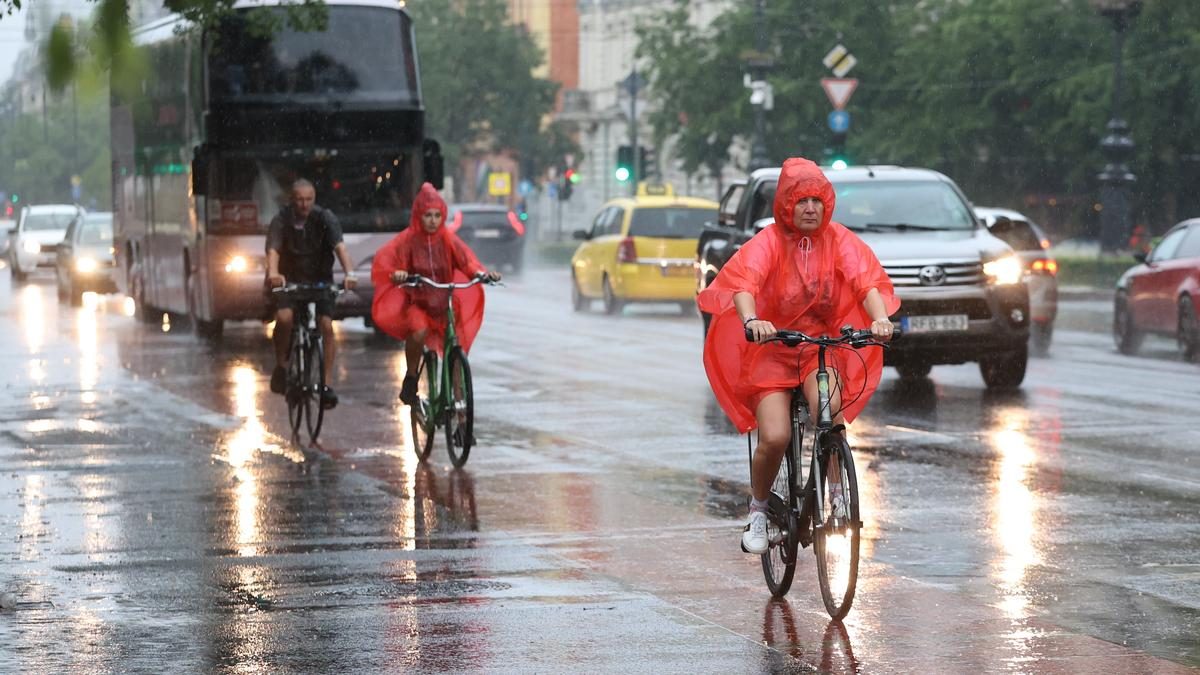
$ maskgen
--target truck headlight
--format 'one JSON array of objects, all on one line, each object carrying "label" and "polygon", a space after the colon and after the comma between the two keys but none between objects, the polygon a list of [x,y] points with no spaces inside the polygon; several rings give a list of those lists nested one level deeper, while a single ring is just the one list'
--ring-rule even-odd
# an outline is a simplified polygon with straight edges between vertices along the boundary
[{"label": "truck headlight", "polygon": [[249,268],[249,262],[244,256],[238,255],[231,258],[224,268],[226,273],[245,273]]},{"label": "truck headlight", "polygon": [[41,246],[38,242],[27,239],[22,242],[22,249],[27,253],[35,255],[41,252]]},{"label": "truck headlight", "polygon": [[76,271],[83,274],[90,274],[94,272],[98,269],[98,263],[96,259],[91,257],[81,257],[76,260],[75,267]]},{"label": "truck headlight", "polygon": [[1008,255],[983,264],[983,270],[991,282],[998,285],[1009,285],[1018,283],[1022,280],[1023,268],[1019,259],[1014,255]]}]

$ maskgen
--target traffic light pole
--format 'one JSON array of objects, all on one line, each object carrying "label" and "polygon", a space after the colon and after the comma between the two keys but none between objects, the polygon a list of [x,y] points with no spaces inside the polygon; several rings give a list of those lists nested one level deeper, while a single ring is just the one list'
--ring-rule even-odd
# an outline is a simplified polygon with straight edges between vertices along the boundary
[{"label": "traffic light pole", "polygon": [[637,97],[638,87],[636,62],[631,70],[629,93],[631,101],[630,106],[630,143],[633,149],[633,156],[634,160],[631,164],[629,182],[631,195],[636,195],[638,182],[640,178],[638,163],[639,154],[638,149]]}]

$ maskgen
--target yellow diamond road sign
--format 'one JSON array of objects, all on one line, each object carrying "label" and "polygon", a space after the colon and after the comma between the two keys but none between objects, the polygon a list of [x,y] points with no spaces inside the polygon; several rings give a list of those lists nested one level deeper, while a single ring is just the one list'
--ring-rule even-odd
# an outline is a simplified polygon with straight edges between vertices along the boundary
[{"label": "yellow diamond road sign", "polygon": [[507,172],[494,172],[489,174],[488,181],[488,187],[489,195],[494,196],[507,196],[511,194],[512,187],[511,174]]}]

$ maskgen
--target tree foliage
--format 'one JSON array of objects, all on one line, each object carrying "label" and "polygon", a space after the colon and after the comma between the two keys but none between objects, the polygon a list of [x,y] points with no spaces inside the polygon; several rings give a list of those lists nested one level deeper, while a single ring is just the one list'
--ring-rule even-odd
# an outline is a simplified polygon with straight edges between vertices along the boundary
[{"label": "tree foliage", "polygon": [[489,152],[505,148],[518,150],[527,173],[534,174],[555,163],[566,152],[578,151],[562,126],[552,125],[543,129],[543,122],[553,109],[558,84],[532,75],[544,58],[536,44],[509,19],[507,3],[502,0],[425,0],[410,5],[416,28],[427,117],[427,134],[440,141],[450,167],[457,167],[460,159],[477,152]]},{"label": "tree foliage", "polygon": [[[1098,146],[1111,113],[1113,28],[1086,0],[896,1],[848,3],[831,0],[780,0],[766,3],[765,38],[776,65],[768,77],[775,89],[775,110],[768,114],[768,146],[777,162],[792,154],[820,158],[831,140],[825,117],[831,109],[818,81],[831,75],[820,60],[837,43],[845,44],[859,61],[851,75],[861,81],[847,109],[854,122],[847,138],[851,157],[859,161],[927,166],[951,175],[975,202],[1025,207],[1069,234],[1095,221],[1096,176],[1105,162]],[[1122,115],[1130,122],[1137,152],[1130,164],[1138,179],[1135,192],[1139,220],[1159,229],[1200,210],[1200,196],[1188,189],[1200,176],[1200,11],[1192,0],[1154,0],[1133,23],[1124,53],[1126,77]],[[725,161],[728,139],[752,134],[754,114],[742,83],[742,54],[756,42],[754,3],[736,3],[705,32],[687,25],[688,0],[679,3],[641,28],[639,55],[646,61],[656,110],[651,119],[658,137],[675,137],[686,168]]]}]

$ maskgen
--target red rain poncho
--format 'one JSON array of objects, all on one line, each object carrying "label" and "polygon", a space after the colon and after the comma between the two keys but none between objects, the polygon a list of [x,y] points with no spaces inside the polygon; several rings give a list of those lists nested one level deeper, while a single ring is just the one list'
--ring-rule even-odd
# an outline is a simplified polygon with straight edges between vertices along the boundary
[{"label": "red rain poncho", "polygon": [[[374,286],[372,318],[376,326],[394,338],[405,340],[412,333],[428,328],[426,345],[441,354],[445,334],[447,298],[448,291],[425,286],[399,287],[389,279],[393,271],[402,270],[441,282],[466,282],[485,269],[464,242],[446,228],[447,205],[431,184],[425,182],[415,198],[409,226],[378,250],[374,258],[371,275]],[[479,285],[453,292],[456,335],[464,351],[468,351],[482,324],[484,309],[484,291]],[[422,213],[435,208],[441,211],[443,224],[432,234],[426,233],[421,223]]]},{"label": "red rain poncho", "polygon": [[[719,404],[741,433],[756,428],[755,406],[767,393],[793,389],[817,368],[817,347],[808,344],[794,349],[775,343],[760,345],[748,342],[732,300],[736,293],[746,291],[755,297],[757,316],[781,329],[799,330],[812,336],[835,335],[847,324],[857,329],[870,328],[871,321],[862,304],[871,287],[881,292],[889,316],[900,307],[891,282],[872,250],[855,234],[831,219],[835,204],[834,188],[818,167],[809,160],[794,157],[783,164],[773,206],[775,222],[754,236],[727,262],[713,282],[698,296],[699,309],[714,315],[704,349],[704,366]],[[883,358],[881,348],[866,348],[853,353],[840,349],[827,351],[827,365],[839,371],[843,384],[841,394],[844,418],[849,422],[859,414],[880,382]],[[824,204],[824,217],[818,230],[802,234],[793,223],[794,207],[801,199],[815,196]]]}]

